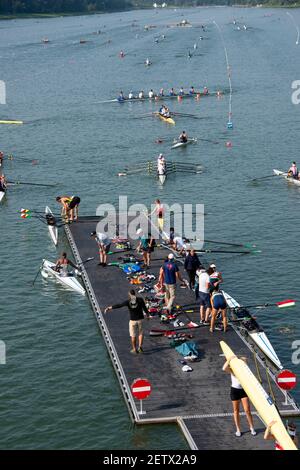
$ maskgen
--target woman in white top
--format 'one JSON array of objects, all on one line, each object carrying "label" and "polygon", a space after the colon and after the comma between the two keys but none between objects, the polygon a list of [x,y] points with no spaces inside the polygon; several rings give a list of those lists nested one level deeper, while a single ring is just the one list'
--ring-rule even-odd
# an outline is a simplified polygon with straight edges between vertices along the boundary
[{"label": "woman in white top", "polygon": [[[242,387],[240,383],[233,373],[230,367],[230,361],[237,356],[231,356],[225,363],[222,369],[224,371],[231,374],[231,390],[230,395],[233,407],[234,420],[236,427],[236,431],[235,435],[239,437],[241,436],[240,423],[240,415],[239,410],[241,401],[243,406],[250,429],[251,434],[254,436],[257,434],[254,428],[252,415],[250,409],[250,404],[249,399],[246,393]],[[248,361],[244,356],[239,358],[245,362]]]}]

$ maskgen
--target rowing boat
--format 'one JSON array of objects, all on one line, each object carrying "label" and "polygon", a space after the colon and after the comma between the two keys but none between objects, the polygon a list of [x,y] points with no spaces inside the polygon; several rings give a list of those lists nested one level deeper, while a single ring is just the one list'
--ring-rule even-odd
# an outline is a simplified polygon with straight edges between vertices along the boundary
[{"label": "rowing boat", "polygon": [[258,381],[256,377],[246,363],[235,355],[231,348],[223,341],[221,341],[220,346],[227,361],[230,361],[230,368],[235,376],[238,380],[264,423],[266,427],[273,422],[271,430],[272,434],[278,443],[282,446],[284,450],[298,450],[288,433],[285,427],[275,404],[273,400]]},{"label": "rowing boat", "polygon": [[157,113],[157,114],[161,120],[162,120],[168,123],[169,124],[175,125],[175,121],[170,117],[166,117],[161,114],[162,113]]},{"label": "rowing boat", "polygon": [[274,174],[280,176],[284,177],[287,181],[299,186],[300,186],[300,180],[298,180],[292,177],[290,177],[284,172],[279,170],[273,169]]},{"label": "rowing boat", "polygon": [[276,353],[266,334],[262,328],[258,324],[251,314],[248,309],[241,307],[239,303],[226,292],[222,291],[225,298],[228,306],[232,311],[234,320],[240,320],[238,328],[242,328],[249,336],[271,362],[279,369],[283,369],[281,362]]},{"label": "rowing boat", "polygon": [[0,120],[0,124],[23,124],[23,121],[13,120]]},{"label": "rowing boat", "polygon": [[165,183],[166,178],[166,174],[159,174],[158,176],[159,180],[162,185]]},{"label": "rowing boat", "polygon": [[136,102],[151,101],[163,101],[171,99],[177,99],[182,100],[180,99],[190,98],[199,99],[200,97],[204,97],[208,96],[217,95],[217,93],[208,93],[196,92],[191,94],[175,95],[162,95],[164,96],[157,95],[151,98],[150,97],[138,98],[140,97],[127,98],[129,97],[124,97],[124,99],[115,98],[110,100],[106,100],[99,103],[111,103],[118,102],[120,103],[138,101]]},{"label": "rowing boat", "polygon": [[179,148],[181,147],[185,147],[190,144],[192,143],[196,143],[198,139],[192,138],[190,139],[185,142],[178,141],[174,141],[174,143],[172,147],[170,148],[173,149]]},{"label": "rowing boat", "polygon": [[4,191],[0,191],[0,204],[5,196],[6,192]]},{"label": "rowing boat", "polygon": [[46,220],[48,224],[48,229],[52,240],[55,246],[57,246],[58,242],[58,228],[56,224],[55,218],[52,211],[51,210],[47,205],[45,209],[45,214]]},{"label": "rowing boat", "polygon": [[52,276],[65,287],[66,287],[75,291],[80,294],[85,295],[85,290],[82,285],[81,285],[77,279],[75,274],[70,272],[68,276],[63,276],[59,273],[54,270],[55,265],[56,264],[44,259],[42,264],[42,268],[41,273],[44,278],[48,278],[49,275]]}]

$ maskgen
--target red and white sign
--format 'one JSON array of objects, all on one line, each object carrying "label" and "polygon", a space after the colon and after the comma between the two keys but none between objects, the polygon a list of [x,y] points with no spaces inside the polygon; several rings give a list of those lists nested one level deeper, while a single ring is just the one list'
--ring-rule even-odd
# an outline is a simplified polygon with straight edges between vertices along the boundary
[{"label": "red and white sign", "polygon": [[297,383],[297,379],[296,375],[292,372],[288,370],[283,370],[276,376],[276,381],[279,387],[283,390],[291,390],[295,387]]},{"label": "red and white sign", "polygon": [[139,378],[135,380],[134,381],[131,386],[132,393],[134,397],[140,400],[144,400],[145,399],[151,394],[152,388],[150,382],[146,379]]}]

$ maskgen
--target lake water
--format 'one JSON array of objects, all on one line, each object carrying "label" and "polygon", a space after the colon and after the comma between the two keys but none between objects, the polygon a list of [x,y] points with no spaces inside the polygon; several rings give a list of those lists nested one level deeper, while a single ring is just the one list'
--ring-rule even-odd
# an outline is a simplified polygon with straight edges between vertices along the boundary
[{"label": "lake water", "polygon": [[[38,279],[33,289],[31,284],[43,258],[56,259],[57,253],[44,226],[35,219],[21,220],[18,213],[21,207],[42,210],[48,204],[57,210],[55,196],[62,193],[81,195],[81,214],[95,214],[97,204],[117,201],[119,195],[127,195],[130,202],[152,203],[157,196],[167,203],[203,203],[208,214],[205,220],[205,236],[210,239],[257,243],[262,253],[255,256],[210,254],[208,260],[217,264],[225,280],[224,287],[243,304],[274,302],[288,298],[299,298],[299,225],[300,189],[277,177],[250,184],[246,179],[272,174],[272,168],[287,169],[293,160],[299,161],[299,129],[300,105],[291,104],[292,82],[300,79],[296,24],[300,26],[300,10],[290,10],[295,22],[281,9],[219,8],[138,11],[103,15],[0,21],[0,80],[6,81],[7,105],[0,105],[2,119],[24,119],[24,126],[0,126],[0,148],[6,153],[15,155],[15,161],[5,161],[5,173],[10,179],[59,184],[55,189],[21,185],[12,187],[0,208],[1,269],[0,339],[6,342],[8,364],[0,366],[0,448],[5,449],[118,449],[183,449],[188,447],[176,425],[133,427],[116,378],[88,301],[49,282]],[[158,109],[158,104],[146,102],[105,104],[100,101],[116,97],[120,89],[125,92],[182,86],[226,91],[222,99],[211,98],[169,102],[172,111],[195,114],[202,119],[178,118],[174,129],[152,116],[141,117]],[[299,365],[291,364],[292,342],[299,338],[299,305],[290,310],[261,310],[258,315],[284,365],[299,374]],[[127,165],[155,158],[161,150],[168,158],[201,162],[206,170],[200,175],[170,175],[163,188],[150,176],[118,178],[117,173]],[[233,130],[227,129],[229,88],[223,42],[214,20],[220,26],[231,66]],[[183,151],[170,149],[171,142],[184,128],[192,136],[218,143],[200,140]],[[167,27],[187,18],[194,27]],[[195,43],[199,46],[191,60],[186,57]],[[147,56],[154,63],[150,68],[142,65]],[[61,237],[59,252],[68,246]],[[123,60],[118,57],[121,48],[127,54]],[[150,24],[157,27],[146,32],[143,27]],[[154,144],[158,137],[165,139],[162,145]],[[156,44],[155,39],[163,34],[167,37]],[[51,41],[47,44],[40,42],[45,36]],[[207,24],[205,33],[199,26]],[[80,37],[88,41],[79,45]]]}]

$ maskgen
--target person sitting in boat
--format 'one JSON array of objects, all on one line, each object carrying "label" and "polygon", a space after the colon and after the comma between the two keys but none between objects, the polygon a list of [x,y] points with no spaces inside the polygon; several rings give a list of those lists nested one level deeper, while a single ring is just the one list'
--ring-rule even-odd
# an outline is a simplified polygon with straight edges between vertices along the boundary
[{"label": "person sitting in boat", "polygon": [[150,90],[148,95],[150,99],[153,99],[155,94],[154,93],[153,89]]},{"label": "person sitting in boat", "polygon": [[186,143],[188,141],[188,137],[185,131],[182,131],[182,132],[179,137],[179,141],[183,143]]},{"label": "person sitting in boat", "polygon": [[164,104],[161,108],[161,110],[162,110],[160,114],[166,118],[169,118],[170,117],[170,113],[169,108],[165,105]]},{"label": "person sitting in boat", "polygon": [[66,252],[64,252],[60,255],[62,256],[57,260],[54,268],[53,269],[57,272],[58,272],[63,276],[68,276],[68,265],[71,265],[73,268],[78,269],[78,267],[71,261],[67,258],[67,256]]},{"label": "person sitting in boat", "polygon": [[296,163],[297,162],[292,162],[292,164],[288,171],[288,177],[292,177],[296,179],[298,178],[298,172],[299,174],[298,169]]},{"label": "person sitting in boat", "polygon": [[176,96],[176,94],[174,88],[172,87],[169,93],[169,96]]},{"label": "person sitting in boat", "polygon": [[5,191],[7,187],[7,183],[6,179],[4,175],[0,175],[0,192],[5,192]]},{"label": "person sitting in boat", "polygon": [[139,100],[140,99],[144,99],[144,92],[145,91],[141,90],[138,95]]},{"label": "person sitting in boat", "polygon": [[120,59],[121,58],[124,58],[125,56],[124,52],[123,51],[122,49],[119,54]]},{"label": "person sitting in boat", "polygon": [[163,97],[164,95],[164,90],[162,87],[159,92],[159,96]]},{"label": "person sitting in boat", "polygon": [[123,92],[124,91],[120,91],[118,99],[119,102],[126,100],[125,99]]},{"label": "person sitting in boat", "polygon": [[192,58],[192,55],[190,51],[188,51],[188,57],[189,59]]},{"label": "person sitting in boat", "polygon": [[184,91],[183,87],[181,87],[179,92],[179,96],[183,96],[185,94]]},{"label": "person sitting in boat", "polygon": [[151,64],[150,60],[149,59],[148,57],[145,62],[145,65],[150,66]]},{"label": "person sitting in boat", "polygon": [[193,86],[191,86],[189,90],[189,95],[191,95],[195,94],[195,90]]},{"label": "person sitting in boat", "polygon": [[132,91],[131,90],[128,96],[128,99],[134,99],[134,95]]},{"label": "person sitting in boat", "polygon": [[157,161],[157,169],[158,175],[165,175],[166,173],[166,162],[164,157],[163,154],[160,154]]},{"label": "person sitting in boat", "polygon": [[209,91],[207,87],[205,86],[203,90],[203,94],[205,95],[209,94]]},{"label": "person sitting in boat", "polygon": [[0,152],[0,167],[2,167],[3,163],[4,154],[1,150]]}]

